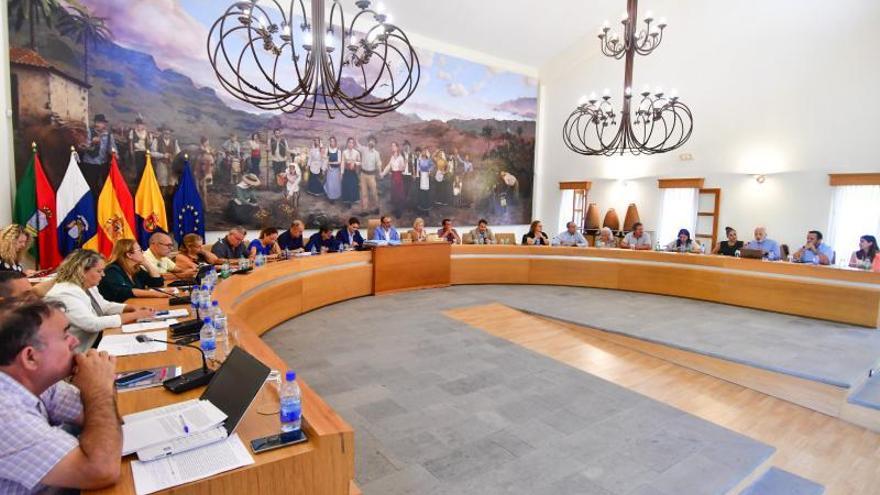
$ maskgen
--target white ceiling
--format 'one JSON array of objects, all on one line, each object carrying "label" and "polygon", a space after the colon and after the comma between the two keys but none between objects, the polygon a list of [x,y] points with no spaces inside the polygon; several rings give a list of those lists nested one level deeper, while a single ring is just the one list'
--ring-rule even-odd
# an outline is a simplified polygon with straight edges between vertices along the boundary
[{"label": "white ceiling", "polygon": [[605,19],[617,19],[625,9],[626,2],[621,0],[382,0],[393,17],[393,21],[408,34],[421,36],[487,54],[500,59],[536,69],[587,34],[596,33]]}]

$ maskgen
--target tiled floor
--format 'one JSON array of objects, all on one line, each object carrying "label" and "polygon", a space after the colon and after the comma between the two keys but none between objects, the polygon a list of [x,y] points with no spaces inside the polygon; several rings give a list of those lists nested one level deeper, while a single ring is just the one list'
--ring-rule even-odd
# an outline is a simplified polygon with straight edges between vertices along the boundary
[{"label": "tiled floor", "polygon": [[351,301],[320,309],[286,323],[264,337],[267,342],[356,429],[356,480],[366,494],[645,494],[721,494],[733,487],[772,454],[773,448],[644,396],[445,317],[442,310],[496,300],[490,287],[424,291]]}]

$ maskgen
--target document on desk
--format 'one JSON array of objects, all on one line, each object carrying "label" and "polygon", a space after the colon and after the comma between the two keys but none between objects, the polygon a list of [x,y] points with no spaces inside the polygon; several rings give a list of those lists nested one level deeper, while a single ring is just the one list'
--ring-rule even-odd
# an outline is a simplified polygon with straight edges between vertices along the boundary
[{"label": "document on desk", "polygon": [[172,325],[178,323],[177,319],[172,318],[156,321],[140,322],[136,323],[124,324],[121,328],[123,333],[132,333],[143,332],[151,330],[167,329]]},{"label": "document on desk", "polygon": [[[167,344],[162,342],[138,342],[136,339],[137,335],[127,334],[121,334],[119,335],[105,335],[100,342],[98,349],[100,351],[105,351],[114,356],[124,356],[167,351]],[[142,334],[152,338],[165,340],[167,337],[167,331],[163,331],[149,332]]]},{"label": "document on desk", "polygon": [[190,314],[188,308],[178,308],[176,309],[170,309],[165,313],[160,315],[156,315],[155,319],[159,320],[163,319],[176,318],[187,318]]},{"label": "document on desk", "polygon": [[122,427],[123,437],[122,455],[127,455],[150,446],[170,442],[176,439],[208,430],[222,424],[228,416],[207,400],[195,401],[188,407],[171,412],[160,408],[155,414],[141,414],[134,420],[124,418],[125,422]]},{"label": "document on desk", "polygon": [[227,471],[255,463],[254,460],[236,433],[226,439],[200,448],[150,462],[132,461],[131,466],[135,489],[137,495],[145,495],[186,483],[206,478]]}]

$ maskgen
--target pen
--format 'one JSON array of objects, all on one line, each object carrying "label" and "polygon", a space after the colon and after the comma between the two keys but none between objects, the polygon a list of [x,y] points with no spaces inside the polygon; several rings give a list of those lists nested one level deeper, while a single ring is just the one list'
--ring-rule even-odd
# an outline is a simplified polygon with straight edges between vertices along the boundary
[{"label": "pen", "polygon": [[183,428],[184,433],[188,434],[189,432],[189,428],[184,419],[182,415],[179,415],[179,418]]}]

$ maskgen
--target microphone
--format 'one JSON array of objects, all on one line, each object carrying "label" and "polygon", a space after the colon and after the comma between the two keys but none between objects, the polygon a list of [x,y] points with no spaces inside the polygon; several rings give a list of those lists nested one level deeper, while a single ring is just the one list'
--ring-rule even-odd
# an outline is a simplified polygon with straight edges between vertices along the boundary
[{"label": "microphone", "polygon": [[136,336],[136,340],[141,343],[154,342],[159,342],[199,350],[202,360],[202,368],[181,375],[164,381],[162,386],[173,393],[181,393],[208,384],[211,380],[215,372],[208,368],[206,355],[200,347],[188,344],[182,344],[164,340],[152,338],[146,335],[141,334]]}]

